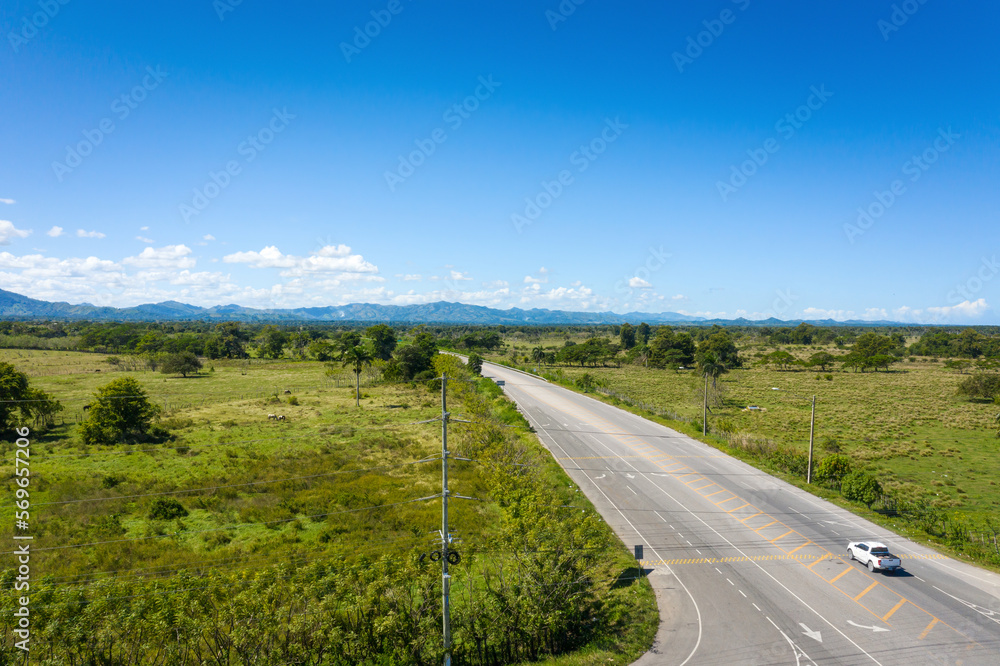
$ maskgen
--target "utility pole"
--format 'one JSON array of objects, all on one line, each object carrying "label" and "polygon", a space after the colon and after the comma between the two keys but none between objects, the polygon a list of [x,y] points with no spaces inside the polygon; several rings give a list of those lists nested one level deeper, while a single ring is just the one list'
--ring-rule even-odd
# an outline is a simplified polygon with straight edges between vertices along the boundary
[{"label": "utility pole", "polygon": [[705,375],[704,401],[703,408],[703,436],[707,436],[707,402],[708,380],[708,372]]},{"label": "utility pole", "polygon": [[441,536],[442,540],[441,556],[442,568],[443,612],[443,626],[444,666],[451,666],[451,654],[450,602],[449,598],[450,588],[450,576],[448,570],[449,543],[450,539],[448,520],[448,500],[449,496],[448,483],[448,463],[447,430],[449,415],[446,408],[447,375],[442,373],[441,399],[442,403],[442,528]]},{"label": "utility pole", "polygon": [[811,483],[811,477],[813,457],[814,435],[816,398],[815,394],[812,398],[812,408],[811,415],[810,434],[809,449],[807,471],[807,483]]}]

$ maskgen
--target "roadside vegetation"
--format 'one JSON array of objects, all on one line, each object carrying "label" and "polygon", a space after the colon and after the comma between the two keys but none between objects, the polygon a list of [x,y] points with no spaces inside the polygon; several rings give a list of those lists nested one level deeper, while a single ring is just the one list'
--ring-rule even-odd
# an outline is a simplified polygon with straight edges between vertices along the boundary
[{"label": "roadside vegetation", "polygon": [[[440,416],[440,373],[448,373],[448,408],[459,421],[449,427],[449,450],[456,459],[449,470],[451,491],[475,500],[452,499],[449,510],[461,563],[452,567],[451,603],[455,663],[503,664],[542,660],[567,664],[628,663],[649,648],[659,620],[649,581],[637,578],[632,557],[543,447],[499,389],[451,356],[437,354],[440,338],[427,329],[325,329],[296,350],[285,329],[222,324],[168,331],[159,340],[199,340],[203,346],[170,342],[142,352],[137,343],[151,331],[138,325],[139,338],[103,336],[118,326],[103,324],[65,336],[100,346],[87,352],[48,347],[0,351],[14,389],[41,398],[52,410],[31,433],[32,663],[170,664],[175,663],[429,664],[441,662],[441,568],[430,557],[440,546],[440,422],[420,423]],[[16,570],[9,560],[0,565],[1,662],[17,663],[12,636]],[[7,493],[0,536],[12,544],[14,474],[12,439],[5,432],[2,447]],[[7,410],[5,428],[36,418],[37,413]],[[226,352],[215,358],[204,355],[206,346]]]}]

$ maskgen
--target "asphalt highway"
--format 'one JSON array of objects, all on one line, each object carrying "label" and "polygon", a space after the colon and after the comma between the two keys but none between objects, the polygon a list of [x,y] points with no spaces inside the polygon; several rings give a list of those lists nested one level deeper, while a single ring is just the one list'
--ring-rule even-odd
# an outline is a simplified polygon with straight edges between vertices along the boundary
[{"label": "asphalt highway", "polygon": [[[644,546],[643,567],[657,594],[661,622],[653,648],[635,663],[645,666],[655,664],[899,664],[1000,665],[1000,576],[952,559],[903,538],[673,430],[524,373],[487,363],[482,374],[505,382],[504,390],[528,418],[541,440],[628,547]],[[893,576],[871,571],[845,556],[849,540],[881,539],[902,559],[903,571]]]}]

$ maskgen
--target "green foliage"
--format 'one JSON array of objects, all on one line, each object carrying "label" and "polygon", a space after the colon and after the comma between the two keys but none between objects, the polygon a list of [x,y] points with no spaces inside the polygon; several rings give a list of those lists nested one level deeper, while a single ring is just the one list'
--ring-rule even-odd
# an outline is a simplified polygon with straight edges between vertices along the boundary
[{"label": "green foliage", "polygon": [[391,358],[397,346],[398,342],[396,334],[392,328],[385,324],[379,324],[366,328],[365,336],[371,341],[372,352],[375,358],[385,361]]},{"label": "green foliage", "polygon": [[841,481],[841,492],[846,499],[863,503],[869,508],[883,496],[883,490],[881,485],[875,477],[862,471],[855,471],[844,476]]},{"label": "green foliage", "polygon": [[778,350],[767,355],[763,359],[764,363],[777,365],[782,370],[786,370],[797,362],[795,358],[790,352]]},{"label": "green foliage", "polygon": [[822,372],[826,372],[827,368],[833,365],[836,357],[828,352],[817,352],[811,355],[807,363],[807,367],[819,367]]},{"label": "green foliage", "polygon": [[148,518],[154,520],[171,520],[188,516],[190,514],[181,503],[175,499],[171,498],[156,498],[152,503],[149,511]]},{"label": "green foliage", "polygon": [[723,330],[711,334],[705,339],[700,342],[698,346],[698,357],[703,359],[706,355],[710,354],[720,363],[730,369],[740,367],[741,363],[736,345],[729,333]]},{"label": "green foliage", "polygon": [[671,327],[665,326],[657,329],[656,335],[649,344],[649,363],[654,367],[662,368],[667,367],[675,368],[692,365],[695,361],[695,344],[690,334],[686,332],[675,333]]},{"label": "green foliage", "polygon": [[180,353],[168,354],[163,357],[160,362],[160,372],[166,374],[181,374],[184,378],[190,373],[197,373],[202,367],[202,363],[194,353],[185,351]]},{"label": "green foliage", "polygon": [[815,476],[817,480],[829,482],[834,485],[839,485],[843,478],[852,472],[852,463],[849,456],[842,454],[835,454],[823,458],[816,467]]},{"label": "green foliage", "polygon": [[50,421],[54,413],[62,409],[62,405],[46,393],[31,386],[27,375],[6,362],[0,362],[0,433],[4,433],[15,427],[30,426],[33,419],[40,419],[46,422]]},{"label": "green foliage", "polygon": [[986,373],[976,373],[961,381],[957,388],[957,394],[973,399],[994,400],[1000,396],[1000,374]]},{"label": "green foliage", "polygon": [[472,352],[474,353],[469,354],[467,364],[469,370],[473,375],[477,376],[481,375],[482,370],[483,358],[479,354]]},{"label": "green foliage", "polygon": [[150,403],[140,383],[134,377],[122,377],[111,382],[96,391],[86,420],[80,424],[79,431],[82,441],[88,445],[95,445],[139,442],[147,440],[154,434],[151,430],[152,419],[157,415],[158,409]]},{"label": "green foliage", "polygon": [[622,325],[620,332],[620,343],[623,350],[628,350],[635,346],[636,342],[636,333],[631,324],[626,323]]},{"label": "green foliage", "polygon": [[299,401],[297,397],[297,396],[292,395],[287,398],[287,404],[295,406],[299,405]]},{"label": "green foliage", "polygon": [[288,334],[274,325],[267,325],[262,330],[258,338],[259,350],[262,357],[274,359],[281,358],[283,355],[284,346],[288,343]]}]

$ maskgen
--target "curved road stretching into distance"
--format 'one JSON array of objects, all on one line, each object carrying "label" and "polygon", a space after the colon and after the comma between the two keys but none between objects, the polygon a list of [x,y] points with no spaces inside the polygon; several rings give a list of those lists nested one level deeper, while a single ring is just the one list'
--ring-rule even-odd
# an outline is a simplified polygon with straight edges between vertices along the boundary
[{"label": "curved road stretching into distance", "polygon": [[[528,418],[542,441],[627,546],[644,545],[643,564],[659,600],[660,625],[654,645],[636,664],[860,664],[1000,665],[1000,576],[935,553],[671,429],[526,374],[486,362],[483,375],[505,381],[504,389]],[[849,540],[881,539],[902,559],[904,571],[894,576],[873,572],[845,556]]]}]

